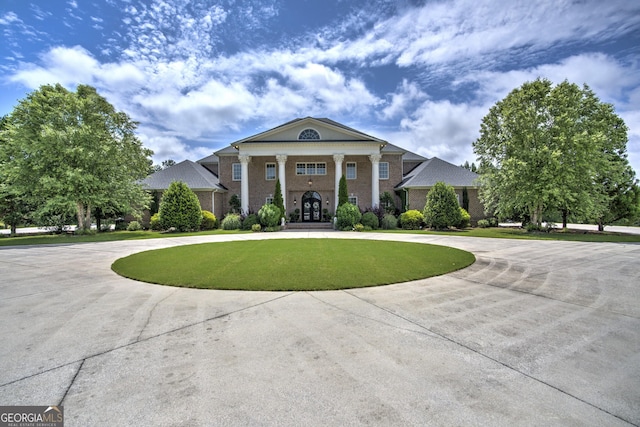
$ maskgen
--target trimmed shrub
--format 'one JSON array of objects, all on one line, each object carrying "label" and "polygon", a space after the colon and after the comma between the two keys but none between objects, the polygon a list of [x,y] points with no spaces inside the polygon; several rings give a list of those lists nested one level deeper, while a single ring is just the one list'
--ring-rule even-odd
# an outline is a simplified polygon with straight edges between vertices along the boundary
[{"label": "trimmed shrub", "polygon": [[237,230],[241,229],[242,224],[241,223],[240,215],[238,214],[230,213],[225,216],[225,217],[222,222],[222,228],[225,230]]},{"label": "trimmed shrub", "polygon": [[414,209],[415,210],[409,210],[405,212],[400,215],[400,224],[403,229],[407,229],[416,230],[421,228],[423,221],[424,223],[424,218],[423,214],[419,211]]},{"label": "trimmed shrub", "polygon": [[127,231],[138,231],[142,229],[142,228],[141,224],[137,221],[134,220],[129,223],[127,227]]},{"label": "trimmed shrub", "polygon": [[250,214],[246,216],[242,222],[242,229],[245,230],[253,230],[253,226],[257,224],[259,225],[259,220],[257,215],[255,214]]},{"label": "trimmed shrub", "polygon": [[160,218],[158,213],[156,213],[150,217],[150,226],[151,230],[158,231],[162,230]]},{"label": "trimmed shrub", "polygon": [[437,182],[429,192],[426,197],[426,204],[423,211],[425,224],[432,229],[445,229],[452,226],[456,226],[461,223],[460,208],[455,191],[452,186],[448,185],[443,182]]},{"label": "trimmed shrub", "polygon": [[254,223],[253,225],[252,223],[251,230],[254,232],[260,232],[261,230],[261,225],[258,223]]},{"label": "trimmed shrub", "polygon": [[202,219],[200,228],[203,230],[209,230],[216,229],[217,227],[217,219],[213,213],[209,211],[203,209],[202,214]]},{"label": "trimmed shrub", "polygon": [[468,228],[470,225],[470,218],[471,220],[470,214],[463,208],[461,207],[459,208],[460,212],[461,221],[457,224],[456,228],[461,229]]},{"label": "trimmed shrub", "polygon": [[347,229],[352,229],[356,224],[360,222],[362,215],[358,207],[354,205],[347,202],[340,206],[338,208],[336,212],[337,222],[336,224],[338,229],[342,230]]},{"label": "trimmed shrub", "polygon": [[395,229],[398,227],[398,221],[396,217],[394,215],[390,214],[385,214],[381,222],[381,228],[386,230]]},{"label": "trimmed shrub", "polygon": [[488,228],[490,227],[490,223],[489,220],[485,219],[480,219],[479,221],[478,219],[477,226],[480,228]]},{"label": "trimmed shrub", "polygon": [[276,227],[280,223],[281,213],[280,208],[273,204],[264,204],[258,212],[258,217],[260,224],[266,228]]},{"label": "trimmed shrub", "polygon": [[373,212],[368,211],[370,212],[365,212],[362,216],[361,221],[360,221],[363,226],[367,226],[371,228],[369,229],[375,230],[379,228],[379,223],[378,216]]},{"label": "trimmed shrub", "polygon": [[363,224],[359,223],[357,223],[356,225],[355,223],[354,229],[356,232],[360,232],[365,231],[365,226]]},{"label": "trimmed shrub", "polygon": [[198,199],[194,192],[183,182],[174,180],[163,194],[160,206],[159,214],[162,228],[165,229],[174,228],[179,231],[199,230],[202,219],[202,213],[200,204]]}]

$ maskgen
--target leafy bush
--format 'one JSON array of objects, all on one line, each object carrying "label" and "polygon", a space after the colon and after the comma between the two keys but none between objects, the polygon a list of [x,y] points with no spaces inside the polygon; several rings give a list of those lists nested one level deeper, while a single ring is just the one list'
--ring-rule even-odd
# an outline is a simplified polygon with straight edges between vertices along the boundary
[{"label": "leafy bush", "polygon": [[237,194],[233,194],[229,199],[229,203],[230,213],[240,213],[241,207],[241,201],[238,196]]},{"label": "leafy bush", "polygon": [[202,219],[200,228],[203,230],[209,230],[216,229],[217,227],[217,219],[213,213],[209,211],[205,210],[202,210]]},{"label": "leafy bush", "polygon": [[488,228],[490,227],[490,223],[489,220],[485,219],[480,219],[479,221],[478,219],[477,226],[480,228]]},{"label": "leafy bush", "polygon": [[160,217],[158,213],[156,213],[150,217],[150,226],[151,230],[158,231],[162,230],[161,224]]},{"label": "leafy bush", "polygon": [[445,229],[452,226],[456,226],[461,223],[460,209],[455,191],[453,187],[442,182],[437,182],[428,193],[426,199],[426,204],[423,211],[425,224],[429,227],[435,229]]},{"label": "leafy bush", "polygon": [[392,229],[396,229],[398,226],[398,221],[396,217],[394,215],[390,214],[385,214],[381,222],[381,228],[387,230]]},{"label": "leafy bush", "polygon": [[358,223],[354,225],[354,230],[358,232],[361,232],[365,230],[365,226],[363,224],[359,223]]},{"label": "leafy bush", "polygon": [[403,229],[411,229],[413,230],[420,229],[424,220],[423,214],[419,211],[414,209],[415,210],[409,210],[405,212],[400,215],[400,224]]},{"label": "leafy bush", "polygon": [[261,225],[267,228],[272,227],[279,225],[280,221],[281,213],[280,209],[274,204],[264,204],[258,212],[258,218]]},{"label": "leafy bush", "polygon": [[488,219],[490,228],[491,227],[498,227],[499,223],[498,219],[494,218],[496,217],[492,217]]},{"label": "leafy bush", "polygon": [[255,214],[248,214],[242,222],[242,229],[245,230],[253,230],[253,226],[257,224],[259,225],[259,220],[257,215]]},{"label": "leafy bush", "polygon": [[379,228],[379,223],[378,216],[373,212],[365,212],[362,216],[361,221],[360,221],[363,226],[368,226],[373,230],[375,230]]},{"label": "leafy bush", "polygon": [[388,192],[385,191],[384,193],[380,195],[380,205],[384,207],[384,211],[389,214],[391,214],[395,213],[396,208],[393,196]]},{"label": "leafy bush", "polygon": [[337,222],[337,228],[341,230],[348,229],[352,229],[356,224],[360,222],[362,215],[358,207],[354,205],[347,202],[340,206],[338,208],[336,212]]},{"label": "leafy bush", "polygon": [[162,229],[168,229],[172,227],[178,231],[199,230],[202,219],[202,213],[200,204],[198,199],[194,192],[183,182],[179,181],[173,181],[163,195],[160,205],[159,213]]},{"label": "leafy bush", "polygon": [[470,225],[470,221],[471,217],[470,214],[463,208],[461,207],[459,208],[460,212],[461,221],[456,225],[456,228],[461,229],[468,228]]},{"label": "leafy bush", "polygon": [[222,228],[225,230],[236,230],[241,229],[242,224],[241,223],[240,215],[238,214],[230,213],[225,216],[225,217],[222,222]]},{"label": "leafy bush", "polygon": [[142,229],[142,227],[139,222],[134,220],[129,223],[127,227],[127,231],[138,231]]},{"label": "leafy bush", "polygon": [[254,232],[260,232],[261,230],[261,225],[258,223],[254,223],[253,225],[252,223],[251,230]]}]

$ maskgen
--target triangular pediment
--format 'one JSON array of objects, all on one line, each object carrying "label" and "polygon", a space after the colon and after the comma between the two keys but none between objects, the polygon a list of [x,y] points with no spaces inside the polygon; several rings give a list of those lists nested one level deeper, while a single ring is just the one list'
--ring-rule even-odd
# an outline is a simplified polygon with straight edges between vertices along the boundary
[{"label": "triangular pediment", "polygon": [[[316,141],[319,142],[355,142],[359,141],[366,142],[374,142],[385,145],[386,141],[380,139],[364,133],[326,118],[319,118],[307,117],[293,120],[284,124],[261,133],[242,139],[231,144],[233,146],[237,146],[241,144],[250,143],[287,142],[287,143],[296,142],[308,143]],[[306,137],[316,133],[317,138],[309,139],[301,138],[301,133],[307,130],[311,130]]]}]

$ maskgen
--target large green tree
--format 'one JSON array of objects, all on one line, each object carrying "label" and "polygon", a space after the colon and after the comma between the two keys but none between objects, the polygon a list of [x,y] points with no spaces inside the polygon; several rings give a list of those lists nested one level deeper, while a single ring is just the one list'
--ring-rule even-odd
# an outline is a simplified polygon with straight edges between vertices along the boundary
[{"label": "large green tree", "polygon": [[599,223],[605,211],[615,204],[619,193],[607,188],[629,188],[635,181],[634,174],[626,158],[627,129],[610,104],[602,103],[585,84],[582,88],[566,81],[554,86],[548,79],[539,79],[522,85],[492,107],[482,121],[480,135],[473,145],[482,169],[480,197],[488,210],[501,217],[528,216],[532,222],[540,226],[544,212],[551,210],[561,210],[566,218],[568,213]]},{"label": "large green tree", "polygon": [[34,217],[40,224],[45,225],[52,212],[61,217],[74,212],[80,229],[88,229],[91,223],[91,212],[98,207],[104,211],[116,209],[125,213],[137,213],[148,204],[148,196],[137,181],[147,176],[150,150],[144,148],[135,134],[137,124],[124,113],[119,112],[90,86],[80,85],[72,92],[57,84],[42,86],[20,101],[9,116],[3,151],[2,173],[15,191],[35,206]]}]

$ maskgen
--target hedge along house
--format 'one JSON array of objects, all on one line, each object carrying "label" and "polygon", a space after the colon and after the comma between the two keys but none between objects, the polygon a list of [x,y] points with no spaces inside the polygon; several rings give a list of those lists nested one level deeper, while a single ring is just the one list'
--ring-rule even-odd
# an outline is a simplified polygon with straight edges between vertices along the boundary
[{"label": "hedge along house", "polygon": [[436,158],[428,159],[400,148],[385,141],[328,119],[307,117],[294,120],[269,130],[235,142],[196,163],[186,161],[155,173],[143,181],[147,189],[161,193],[174,180],[181,180],[196,192],[204,209],[210,210],[220,219],[230,210],[229,199],[234,195],[240,197],[242,212],[257,212],[262,205],[273,201],[276,183],[279,179],[286,213],[291,213],[299,208],[301,221],[317,222],[323,220],[323,209],[334,214],[337,204],[340,177],[345,174],[349,200],[362,210],[380,205],[380,194],[387,192],[394,196],[396,206],[402,209],[423,209],[430,185],[441,180],[454,186],[462,201],[462,188],[468,188],[472,221],[484,217],[475,186],[476,174]]}]

